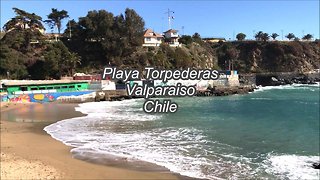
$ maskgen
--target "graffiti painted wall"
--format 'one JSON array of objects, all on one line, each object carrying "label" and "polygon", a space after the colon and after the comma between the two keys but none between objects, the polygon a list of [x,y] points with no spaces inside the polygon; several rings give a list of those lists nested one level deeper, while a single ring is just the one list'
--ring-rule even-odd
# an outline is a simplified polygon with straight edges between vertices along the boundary
[{"label": "graffiti painted wall", "polygon": [[58,97],[63,96],[77,96],[87,94],[94,92],[95,91],[79,91],[75,92],[60,92],[48,93],[30,94],[12,95],[1,95],[1,99],[0,100],[6,102],[17,102],[21,103],[30,102],[37,102],[41,103],[46,102],[52,102],[56,100],[57,100]]}]

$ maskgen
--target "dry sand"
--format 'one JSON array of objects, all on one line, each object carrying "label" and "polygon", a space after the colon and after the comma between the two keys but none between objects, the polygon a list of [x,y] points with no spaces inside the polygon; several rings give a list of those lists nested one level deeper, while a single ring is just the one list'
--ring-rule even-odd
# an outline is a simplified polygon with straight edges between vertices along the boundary
[{"label": "dry sand", "polygon": [[1,103],[1,179],[178,179],[178,177],[168,172],[146,172],[130,170],[119,168],[94,164],[72,158],[70,151],[71,148],[50,137],[43,129],[47,125],[58,120],[79,116],[83,114],[74,111],[75,104],[5,104]]}]

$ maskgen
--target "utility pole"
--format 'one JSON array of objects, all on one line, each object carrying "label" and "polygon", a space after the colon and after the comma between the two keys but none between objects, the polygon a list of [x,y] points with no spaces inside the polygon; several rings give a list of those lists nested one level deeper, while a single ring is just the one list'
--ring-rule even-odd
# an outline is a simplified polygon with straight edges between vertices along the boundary
[{"label": "utility pole", "polygon": [[170,10],[169,8],[167,12],[164,13],[168,15],[168,26],[170,30],[171,28],[171,19],[174,19],[174,17],[170,15],[172,14],[170,13],[174,14],[174,11],[170,11]]},{"label": "utility pole", "polygon": [[281,29],[281,30],[282,42],[283,40],[283,29]]},{"label": "utility pole", "polygon": [[71,28],[70,19],[69,17],[69,24],[68,22],[69,26],[69,37],[71,41],[72,34],[71,32],[72,32]]}]

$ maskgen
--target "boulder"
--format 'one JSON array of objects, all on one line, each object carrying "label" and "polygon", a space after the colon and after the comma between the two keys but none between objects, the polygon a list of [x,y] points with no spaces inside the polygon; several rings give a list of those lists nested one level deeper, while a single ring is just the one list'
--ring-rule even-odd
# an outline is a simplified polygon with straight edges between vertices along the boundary
[{"label": "boulder", "polygon": [[314,169],[320,169],[320,163],[313,163],[312,166]]}]

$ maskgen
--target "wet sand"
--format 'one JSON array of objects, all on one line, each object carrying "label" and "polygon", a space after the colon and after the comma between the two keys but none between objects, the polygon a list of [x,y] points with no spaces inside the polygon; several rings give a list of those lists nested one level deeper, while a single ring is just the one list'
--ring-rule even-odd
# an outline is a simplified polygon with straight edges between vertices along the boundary
[{"label": "wet sand", "polygon": [[133,170],[117,167],[94,164],[73,158],[70,152],[71,148],[56,140],[50,137],[43,129],[47,125],[63,119],[81,116],[84,115],[74,110],[75,104],[57,104],[53,103],[43,104],[5,104],[1,103],[1,179],[177,179],[179,177],[167,171],[150,172]]}]

